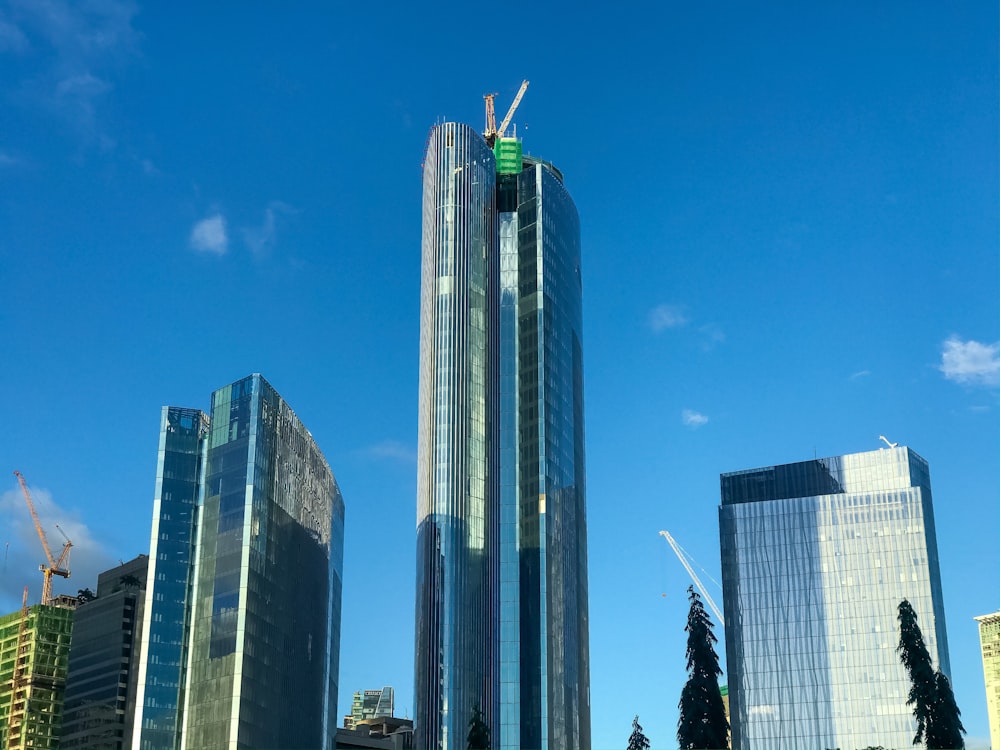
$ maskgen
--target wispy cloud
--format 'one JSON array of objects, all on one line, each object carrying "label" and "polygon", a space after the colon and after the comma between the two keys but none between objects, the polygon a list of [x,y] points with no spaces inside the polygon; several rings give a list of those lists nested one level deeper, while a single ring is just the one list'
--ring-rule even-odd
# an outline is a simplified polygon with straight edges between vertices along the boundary
[{"label": "wispy cloud", "polygon": [[417,460],[416,451],[409,445],[393,440],[385,440],[368,447],[362,450],[363,454],[373,458],[382,459],[386,459],[407,464],[415,464]]},{"label": "wispy cloud", "polygon": [[191,231],[190,238],[191,247],[199,251],[222,255],[228,251],[228,240],[225,217],[218,213],[196,223]]},{"label": "wispy cloud", "polygon": [[85,2],[70,0],[9,0],[6,16],[0,15],[0,51],[14,52],[24,58],[25,64],[20,72],[16,68],[7,81],[11,89],[20,89],[20,103],[39,108],[70,122],[86,140],[105,147],[115,140],[103,132],[97,114],[99,103],[113,88],[111,81],[125,62],[137,53],[140,36],[132,24],[138,6],[128,0],[92,0]]},{"label": "wispy cloud", "polygon": [[[4,529],[0,532],[3,557],[0,579],[0,611],[9,612],[19,607],[24,585],[29,586],[29,603],[40,600],[42,577],[38,567],[46,558],[20,488],[15,484],[13,489],[5,490],[0,496],[0,515],[4,520]],[[63,537],[56,528],[57,524],[73,543],[70,558],[71,578],[67,581],[58,578],[54,579],[54,592],[75,594],[77,590],[85,587],[96,588],[97,575],[113,565],[115,560],[110,552],[95,538],[91,530],[80,518],[78,513],[57,503],[47,489],[30,486],[32,497],[53,554],[57,559],[62,549]]]},{"label": "wispy cloud", "polygon": [[0,52],[8,52],[18,54],[25,52],[29,47],[28,39],[21,29],[0,15]]},{"label": "wispy cloud", "polygon": [[683,327],[688,324],[689,318],[681,306],[666,304],[661,304],[651,310],[648,317],[648,321],[650,326],[654,332],[658,333],[664,330]]},{"label": "wispy cloud", "polygon": [[1000,343],[986,344],[973,340],[963,340],[954,334],[943,342],[942,358],[939,368],[946,378],[960,384],[991,387],[1000,385]]},{"label": "wispy cloud", "polygon": [[273,201],[265,208],[263,221],[261,225],[257,227],[247,228],[242,231],[244,241],[251,250],[255,257],[259,257],[267,253],[273,246],[276,239],[276,218],[279,213],[284,215],[296,213],[294,208],[280,201]]},{"label": "wispy cloud", "polygon": [[852,373],[849,377],[850,380],[858,380],[870,376],[871,372],[866,369],[865,369]]},{"label": "wispy cloud", "polygon": [[726,335],[715,323],[709,323],[700,326],[698,329],[703,338],[701,346],[703,350],[708,351],[712,349],[716,346],[726,341]]},{"label": "wispy cloud", "polygon": [[681,415],[682,423],[686,426],[696,429],[708,423],[709,419],[707,416],[697,411],[689,409],[683,409]]}]

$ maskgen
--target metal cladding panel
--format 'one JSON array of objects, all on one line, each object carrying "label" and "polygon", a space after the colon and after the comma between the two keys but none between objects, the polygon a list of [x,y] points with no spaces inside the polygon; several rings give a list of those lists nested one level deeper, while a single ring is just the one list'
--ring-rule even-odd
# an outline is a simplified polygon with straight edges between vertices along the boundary
[{"label": "metal cladding panel", "polygon": [[464,748],[472,708],[479,705],[488,723],[492,723],[495,654],[494,617],[497,592],[492,567],[496,565],[497,444],[489,432],[497,414],[497,329],[498,265],[495,192],[496,172],[494,155],[481,135],[468,126],[445,122],[431,130],[424,166],[417,509],[418,526],[416,632],[415,748]]}]

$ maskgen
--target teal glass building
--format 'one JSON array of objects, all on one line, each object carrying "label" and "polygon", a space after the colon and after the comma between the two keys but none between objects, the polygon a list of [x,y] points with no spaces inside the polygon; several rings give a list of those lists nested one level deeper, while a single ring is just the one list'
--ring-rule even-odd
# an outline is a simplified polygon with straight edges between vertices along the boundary
[{"label": "teal glass building", "polygon": [[[333,474],[312,437],[288,405],[262,376],[255,374],[213,392],[211,414],[207,417],[192,410],[165,409],[166,430],[161,430],[161,465],[151,558],[163,562],[164,579],[151,570],[151,603],[173,617],[169,624],[153,617],[143,638],[144,686],[143,716],[136,726],[141,748],[332,748],[336,728],[344,522],[344,505]],[[185,537],[179,524],[176,530],[185,543],[169,546],[173,513],[165,506],[169,482],[182,480],[185,491],[194,486],[194,502],[185,502],[193,538]],[[167,671],[156,657],[165,638],[179,633],[168,652],[179,656]],[[168,469],[172,451],[187,458]],[[170,608],[161,604],[171,596],[183,604]],[[172,679],[159,693],[161,671]],[[167,710],[156,711],[161,700],[168,703]]]},{"label": "teal glass building", "polygon": [[720,528],[732,745],[747,750],[798,750],[802,748],[910,747],[916,727],[907,699],[910,683],[898,656],[898,605],[904,597],[914,606],[932,661],[948,676],[950,671],[928,463],[908,447],[893,448],[729,473],[721,476]]},{"label": "teal glass building", "polygon": [[469,126],[447,122],[432,129],[424,165],[423,246],[421,301],[415,747],[464,748],[472,709],[479,706],[493,735],[493,748],[588,748],[590,744],[589,659],[579,218],[559,171],[549,163],[521,154],[520,143],[501,137],[492,146]]}]

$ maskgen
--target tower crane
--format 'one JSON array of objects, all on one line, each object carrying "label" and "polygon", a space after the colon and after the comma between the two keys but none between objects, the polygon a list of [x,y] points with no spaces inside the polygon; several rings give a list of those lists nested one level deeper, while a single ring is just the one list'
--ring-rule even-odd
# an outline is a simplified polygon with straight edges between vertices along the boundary
[{"label": "tower crane", "polygon": [[486,110],[486,129],[484,136],[488,144],[492,147],[497,138],[503,138],[517,108],[529,84],[529,80],[523,80],[518,92],[499,127],[496,126],[494,103],[496,93],[484,95]]},{"label": "tower crane", "polygon": [[712,598],[691,566],[684,551],[674,539],[669,532],[661,530],[658,534],[664,537],[671,547],[706,601],[720,625],[724,626],[725,621],[722,614]]},{"label": "tower crane", "polygon": [[30,493],[23,475],[17,471],[13,471],[20,485],[47,558],[48,565],[40,565],[39,570],[43,571],[43,585],[41,603],[47,605],[51,603],[52,576],[56,575],[65,578],[70,577],[70,571],[68,567],[69,556],[72,543],[61,529],[57,526],[66,541],[58,559],[54,558],[38,516]]}]

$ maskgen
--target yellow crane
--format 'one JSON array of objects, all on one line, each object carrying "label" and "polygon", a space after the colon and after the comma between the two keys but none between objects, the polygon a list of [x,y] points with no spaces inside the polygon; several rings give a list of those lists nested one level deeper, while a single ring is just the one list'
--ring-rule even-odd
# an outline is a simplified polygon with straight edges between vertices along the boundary
[{"label": "yellow crane", "polygon": [[71,577],[68,566],[70,550],[73,545],[60,527],[59,531],[66,540],[59,558],[55,559],[51,551],[44,531],[42,527],[26,482],[22,474],[17,471],[13,471],[20,485],[47,558],[48,565],[40,565],[39,569],[43,572],[43,586],[41,603],[47,605],[51,603],[52,581],[52,576],[56,575],[65,578]]},{"label": "yellow crane", "polygon": [[503,119],[499,127],[496,126],[495,109],[494,101],[496,93],[484,95],[486,110],[486,130],[483,134],[488,144],[492,147],[497,138],[503,138],[517,108],[529,84],[529,80],[523,80],[521,85],[507,113]]}]

